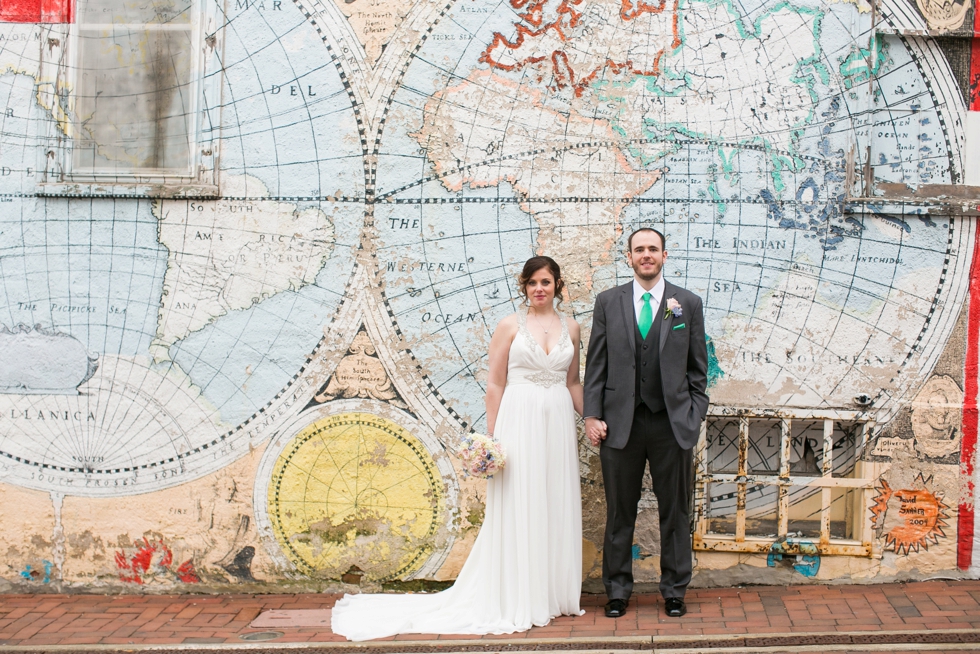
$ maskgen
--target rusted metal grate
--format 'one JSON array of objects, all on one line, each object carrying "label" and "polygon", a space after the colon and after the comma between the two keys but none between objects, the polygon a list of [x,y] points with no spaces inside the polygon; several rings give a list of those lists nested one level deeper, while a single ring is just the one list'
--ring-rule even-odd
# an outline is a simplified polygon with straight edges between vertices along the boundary
[{"label": "rusted metal grate", "polygon": [[702,429],[696,452],[696,477],[694,519],[694,548],[701,551],[770,553],[777,542],[780,555],[814,554],[872,556],[870,498],[877,477],[875,464],[860,460],[874,424],[872,416],[863,412],[826,410],[796,411],[712,407]]}]

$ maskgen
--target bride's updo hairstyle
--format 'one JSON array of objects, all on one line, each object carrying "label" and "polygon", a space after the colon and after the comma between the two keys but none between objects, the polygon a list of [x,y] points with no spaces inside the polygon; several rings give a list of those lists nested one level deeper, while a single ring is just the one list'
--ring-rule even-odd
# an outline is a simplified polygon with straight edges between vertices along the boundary
[{"label": "bride's updo hairstyle", "polygon": [[520,296],[524,299],[525,304],[529,304],[529,299],[527,293],[527,285],[534,274],[546,267],[554,279],[555,285],[555,296],[559,304],[563,301],[562,292],[565,286],[558,263],[553,259],[547,256],[535,256],[526,261],[522,271],[518,277],[518,288]]}]

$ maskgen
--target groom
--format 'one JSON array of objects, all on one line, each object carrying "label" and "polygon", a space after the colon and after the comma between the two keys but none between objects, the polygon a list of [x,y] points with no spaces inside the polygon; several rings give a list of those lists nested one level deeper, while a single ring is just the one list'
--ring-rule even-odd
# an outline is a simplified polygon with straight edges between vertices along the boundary
[{"label": "groom", "polygon": [[633,537],[644,472],[648,461],[660,515],[661,558],[660,589],[668,616],[679,617],[685,614],[684,594],[692,576],[692,549],[689,524],[689,509],[693,483],[693,450],[710,401],[706,393],[707,354],[701,298],[664,280],[662,269],[667,256],[664,234],[651,228],[640,228],[629,236],[627,260],[635,275],[631,282],[600,293],[596,299],[585,373],[584,398],[586,433],[594,445],[599,446],[607,507],[602,576],[607,596],[605,616],[620,617],[625,613],[633,587],[632,562]]}]

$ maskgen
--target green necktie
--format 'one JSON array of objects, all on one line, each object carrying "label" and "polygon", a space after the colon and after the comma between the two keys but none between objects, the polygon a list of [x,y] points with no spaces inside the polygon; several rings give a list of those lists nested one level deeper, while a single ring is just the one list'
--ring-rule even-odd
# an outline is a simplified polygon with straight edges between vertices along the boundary
[{"label": "green necktie", "polygon": [[639,314],[638,326],[641,336],[645,339],[653,323],[653,313],[650,303],[651,293],[645,293],[642,295],[643,305]]}]

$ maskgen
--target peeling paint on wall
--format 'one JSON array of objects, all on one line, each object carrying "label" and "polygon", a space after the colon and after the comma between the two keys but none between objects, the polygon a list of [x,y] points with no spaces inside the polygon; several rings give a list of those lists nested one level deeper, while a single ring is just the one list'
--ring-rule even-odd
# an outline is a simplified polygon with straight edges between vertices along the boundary
[{"label": "peeling paint on wall", "polygon": [[115,561],[119,574],[120,581],[137,584],[152,583],[158,575],[172,575],[182,583],[199,583],[200,580],[195,571],[193,561],[189,559],[178,565],[174,562],[173,552],[162,539],[151,542],[148,538],[144,537],[142,544],[137,543],[137,547],[119,551],[115,555]]},{"label": "peeling paint on wall", "polygon": [[[806,577],[814,577],[819,573],[821,557],[817,548],[814,543],[806,541],[792,542],[788,537],[781,537],[771,547],[767,559],[767,567],[774,567],[778,564],[789,565],[797,572]],[[799,551],[790,555],[790,550]]]}]

